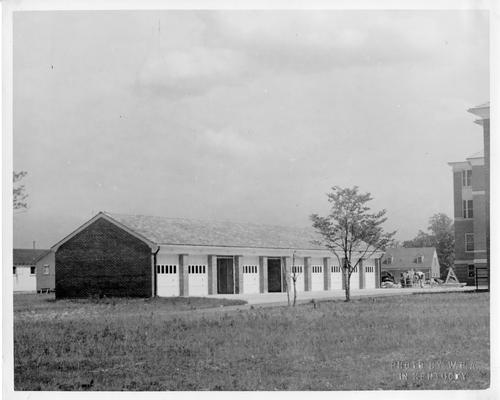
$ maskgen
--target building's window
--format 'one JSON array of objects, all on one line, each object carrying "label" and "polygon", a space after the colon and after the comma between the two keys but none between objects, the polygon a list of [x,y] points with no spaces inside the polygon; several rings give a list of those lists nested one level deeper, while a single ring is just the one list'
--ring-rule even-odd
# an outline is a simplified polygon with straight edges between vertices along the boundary
[{"label": "building's window", "polygon": [[473,278],[475,277],[475,269],[474,265],[468,265],[468,277]]},{"label": "building's window", "polygon": [[463,170],[462,173],[462,184],[464,187],[469,186],[471,186],[472,174],[472,170]]},{"label": "building's window", "polygon": [[30,273],[31,275],[35,275],[36,273],[36,268],[35,266],[31,266],[30,269]]},{"label": "building's window", "polygon": [[13,270],[13,274],[16,275],[16,268],[14,265]]},{"label": "building's window", "polygon": [[332,266],[332,272],[336,273],[340,273],[340,266]]},{"label": "building's window", "polygon": [[312,272],[315,273],[321,273],[322,271],[322,267],[317,265],[316,266],[312,266]]},{"label": "building's window", "polygon": [[417,256],[416,261],[417,264],[422,264],[423,262],[424,257],[422,256]]},{"label": "building's window", "polygon": [[43,274],[45,275],[49,275],[50,271],[49,265],[44,265],[43,268]]},{"label": "building's window", "polygon": [[473,200],[463,200],[463,218],[473,218]]},{"label": "building's window", "polygon": [[466,233],[465,236],[465,251],[468,252],[473,252],[474,250],[474,234],[472,233]]},{"label": "building's window", "polygon": [[392,264],[393,262],[393,257],[389,255],[390,256],[387,256],[384,262],[386,264]]},{"label": "building's window", "polygon": [[369,273],[373,273],[374,271],[374,267],[372,266],[366,266],[365,269],[366,272]]},{"label": "building's window", "polygon": [[358,271],[358,266],[355,266],[352,272],[355,273],[359,272]]}]

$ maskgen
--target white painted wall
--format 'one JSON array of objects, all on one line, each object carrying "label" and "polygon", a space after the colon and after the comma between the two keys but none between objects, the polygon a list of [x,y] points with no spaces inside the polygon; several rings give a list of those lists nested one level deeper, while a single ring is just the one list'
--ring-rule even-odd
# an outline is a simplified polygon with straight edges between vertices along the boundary
[{"label": "white painted wall", "polygon": [[179,267],[178,262],[179,258],[178,255],[165,254],[159,253],[157,257],[157,292],[158,296],[163,297],[180,296],[179,277]]},{"label": "white painted wall", "polygon": [[188,295],[191,296],[204,296],[208,295],[208,256],[199,255],[195,256],[188,256],[188,270],[192,271],[188,275],[188,286],[189,284]]},{"label": "white painted wall", "polygon": [[16,266],[16,274],[13,274],[13,292],[32,291],[36,291],[36,267],[35,269],[35,273],[31,275],[30,266]]},{"label": "white painted wall", "polygon": [[260,282],[259,263],[259,257],[243,256],[240,261],[243,267],[243,293],[259,293]]}]

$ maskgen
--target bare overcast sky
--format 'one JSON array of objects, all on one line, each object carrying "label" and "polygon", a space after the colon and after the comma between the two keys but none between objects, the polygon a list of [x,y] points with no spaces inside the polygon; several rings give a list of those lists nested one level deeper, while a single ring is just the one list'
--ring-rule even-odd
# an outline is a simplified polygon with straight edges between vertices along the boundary
[{"label": "bare overcast sky", "polygon": [[29,171],[25,182],[29,197],[29,210],[14,216],[14,243],[15,247],[51,246],[98,211],[208,219],[224,219],[286,225],[308,225],[311,212],[326,213],[326,193],[332,185],[357,186],[374,195],[373,209],[388,209],[387,229],[398,229],[398,239],[408,239],[427,226],[428,217],[439,211],[452,216],[452,176],[448,161],[459,161],[482,148],[482,131],[466,109],[489,100],[488,12],[464,11],[204,11],[179,11],[75,12],[16,12],[14,21],[14,169]]}]

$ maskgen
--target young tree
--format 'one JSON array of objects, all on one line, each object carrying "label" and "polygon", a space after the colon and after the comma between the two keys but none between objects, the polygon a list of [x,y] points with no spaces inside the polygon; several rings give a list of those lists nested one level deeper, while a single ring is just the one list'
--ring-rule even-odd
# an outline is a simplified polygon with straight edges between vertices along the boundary
[{"label": "young tree", "polygon": [[25,192],[25,186],[19,183],[27,174],[26,171],[15,172],[14,170],[13,175],[13,206],[14,210],[19,210],[28,208],[26,203],[27,195]]},{"label": "young tree", "polygon": [[436,213],[429,219],[428,234],[420,230],[415,238],[403,243],[403,247],[435,247],[441,267],[441,276],[445,275],[449,267],[453,266],[454,260],[454,228],[452,219],[443,213]]},{"label": "young tree", "polygon": [[330,206],[330,212],[325,218],[313,213],[311,218],[313,226],[323,239],[318,241],[335,255],[342,269],[345,285],[345,291],[346,301],[350,301],[350,276],[358,266],[363,258],[368,258],[376,252],[384,249],[391,244],[396,232],[384,232],[382,225],[386,220],[386,209],[372,214],[367,204],[372,200],[370,193],[360,193],[358,187],[344,188],[334,186],[327,195]]},{"label": "young tree", "polygon": [[298,274],[297,269],[295,265],[295,257],[296,253],[297,252],[293,251],[292,256],[291,279],[293,284],[293,304],[294,308],[296,306],[297,294],[297,290],[296,283],[298,278]]}]

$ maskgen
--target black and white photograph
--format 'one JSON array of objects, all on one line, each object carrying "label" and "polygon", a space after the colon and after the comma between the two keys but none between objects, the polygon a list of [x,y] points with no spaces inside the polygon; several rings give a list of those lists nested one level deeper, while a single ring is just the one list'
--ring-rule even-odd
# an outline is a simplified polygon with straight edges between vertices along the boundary
[{"label": "black and white photograph", "polygon": [[383,391],[385,398],[414,394],[492,399],[498,393],[493,371],[499,371],[491,349],[494,303],[490,303],[490,233],[490,199],[495,193],[495,135],[490,139],[490,105],[496,104],[492,76],[494,59],[492,30],[500,11],[488,2],[468,1],[455,8],[450,1],[429,7],[356,3],[295,3],[161,2],[52,3],[7,1],[3,4],[2,245],[3,395],[8,398],[64,397],[67,392],[132,392],[136,397],[147,392],[236,392],[337,392],[328,396],[356,395],[352,391]]}]

